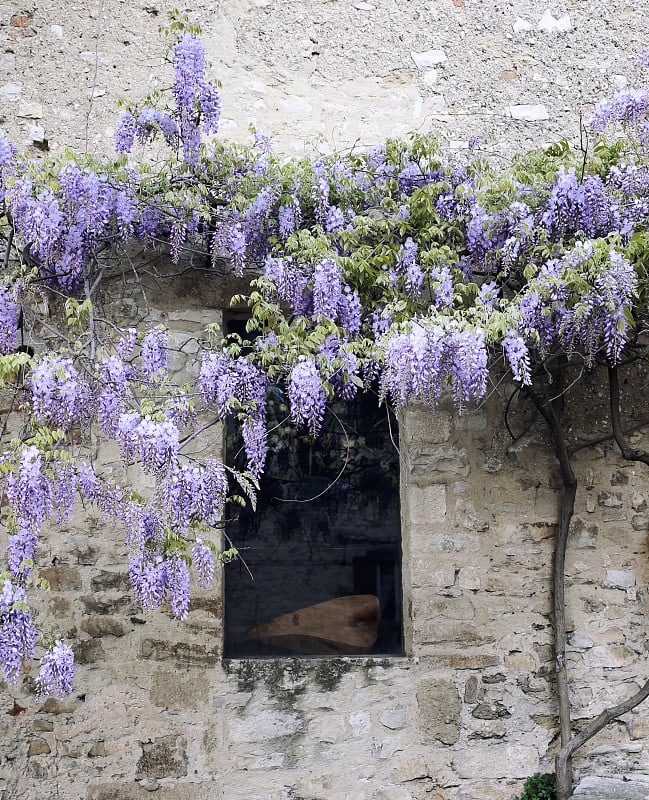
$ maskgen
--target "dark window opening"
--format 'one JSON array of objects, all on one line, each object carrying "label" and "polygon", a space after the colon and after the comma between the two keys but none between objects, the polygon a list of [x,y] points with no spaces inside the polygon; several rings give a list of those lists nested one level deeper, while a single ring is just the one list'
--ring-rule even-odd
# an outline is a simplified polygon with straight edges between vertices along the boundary
[{"label": "dark window opening", "polygon": [[[241,557],[225,566],[225,658],[303,655],[399,654],[403,653],[400,552],[399,459],[395,444],[397,433],[396,422],[384,405],[379,408],[375,393],[359,394],[351,402],[336,402],[327,414],[317,439],[288,423],[289,403],[278,386],[269,390],[269,455],[261,482],[256,511],[231,505],[225,531]],[[241,442],[235,422],[227,425],[226,458],[229,465],[242,469]]]}]

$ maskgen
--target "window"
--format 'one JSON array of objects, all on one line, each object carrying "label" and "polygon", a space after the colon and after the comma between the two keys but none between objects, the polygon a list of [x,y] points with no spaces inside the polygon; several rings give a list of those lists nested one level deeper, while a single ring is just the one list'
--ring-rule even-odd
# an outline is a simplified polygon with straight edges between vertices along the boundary
[{"label": "window", "polygon": [[[301,655],[399,654],[403,652],[401,611],[399,461],[393,438],[397,432],[394,418],[389,419],[386,407],[379,408],[375,394],[359,394],[352,402],[337,403],[327,416],[317,439],[287,423],[288,402],[277,386],[269,392],[269,454],[255,510],[231,506],[225,532],[241,556],[225,567],[225,658]],[[242,467],[241,442],[234,424],[227,427],[226,459],[231,466]]]}]

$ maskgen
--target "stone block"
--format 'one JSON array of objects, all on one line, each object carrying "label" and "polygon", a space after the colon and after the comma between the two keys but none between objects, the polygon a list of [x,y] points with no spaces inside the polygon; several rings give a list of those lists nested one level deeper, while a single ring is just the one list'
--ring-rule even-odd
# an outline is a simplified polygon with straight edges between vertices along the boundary
[{"label": "stone block", "polygon": [[116,612],[132,603],[132,597],[129,595],[122,595],[118,597],[96,597],[91,595],[89,596],[83,596],[80,598],[88,614],[111,614]]},{"label": "stone block", "polygon": [[[418,752],[414,746],[406,751],[396,754],[391,764],[390,781],[395,784],[426,780],[431,775],[437,776],[448,767],[446,761],[439,763],[430,763],[433,756],[429,748],[424,752]],[[446,755],[444,747],[435,751],[435,755],[443,757]]]},{"label": "stone block", "polygon": [[501,660],[499,656],[492,653],[438,652],[436,649],[434,653],[427,652],[421,659],[423,663],[428,663],[438,669],[474,670],[497,666],[501,664]]},{"label": "stone block", "polygon": [[[450,531],[447,533],[439,534],[426,531],[426,538],[425,545],[429,552],[441,554],[467,553],[476,554],[480,552],[482,547],[481,537],[477,534],[462,533],[454,531]],[[411,542],[411,552],[417,555],[417,551],[416,543],[422,540],[415,537],[421,537],[421,532],[413,532],[413,536]]]},{"label": "stone block", "polygon": [[474,718],[484,720],[494,720],[511,716],[511,714],[507,708],[500,702],[489,703],[483,702],[477,705],[472,711],[471,713]]},{"label": "stone block", "polygon": [[364,711],[358,711],[360,712],[355,712],[349,715],[349,723],[352,729],[353,735],[356,737],[360,736],[369,732],[371,728],[371,718],[368,712]]},{"label": "stone block", "polygon": [[457,414],[453,417],[454,427],[456,431],[473,432],[484,431],[487,427],[487,416],[483,409],[477,409],[475,410],[465,410],[462,414]]},{"label": "stone block", "polygon": [[100,639],[92,639],[87,641],[78,641],[73,646],[75,661],[80,664],[91,664],[105,661],[105,654]]},{"label": "stone block", "polygon": [[71,603],[65,596],[54,594],[49,597],[48,605],[49,609],[48,613],[49,613],[56,618],[61,619],[69,618],[70,615]]},{"label": "stone block", "polygon": [[439,554],[428,554],[420,556],[418,551],[411,557],[411,566],[410,571],[411,583],[413,587],[445,588],[452,587],[455,582],[455,568],[453,564],[439,565]]},{"label": "stone block", "polygon": [[156,778],[181,777],[187,775],[187,764],[186,743],[184,737],[180,736],[169,735],[146,743],[142,743],[142,754],[136,765],[136,780],[147,778]]},{"label": "stone block", "polygon": [[51,753],[51,749],[47,741],[41,738],[38,738],[31,741],[29,745],[27,754],[29,757],[39,755],[43,755]]},{"label": "stone block", "polygon": [[589,637],[584,636],[574,632],[569,632],[567,635],[567,644],[571,647],[580,650],[589,649],[594,646],[594,641]]},{"label": "stone block", "polygon": [[604,588],[616,588],[626,590],[636,585],[635,572],[628,570],[606,570],[605,578],[602,584]]},{"label": "stone block", "polygon": [[435,529],[444,524],[446,517],[446,486],[442,484],[433,484],[424,487],[411,484],[406,490],[407,524],[423,527],[430,530]]},{"label": "stone block", "polygon": [[595,548],[597,544],[598,526],[594,523],[587,522],[579,517],[574,517],[570,533],[570,544],[571,548],[580,549],[591,549]]},{"label": "stone block", "polygon": [[109,753],[103,740],[100,740],[93,743],[88,752],[88,756],[91,758],[107,757]]},{"label": "stone block", "polygon": [[632,650],[625,646],[616,646],[598,645],[586,651],[583,654],[585,666],[592,668],[596,667],[609,668],[616,668],[628,666],[634,663],[636,657]]},{"label": "stone block", "polygon": [[308,730],[308,736],[313,739],[321,743],[334,744],[344,741],[348,734],[346,730],[344,716],[329,714],[325,716],[320,716],[312,721],[309,725]]},{"label": "stone block", "polygon": [[485,532],[489,530],[489,523],[481,517],[477,513],[473,502],[464,498],[459,498],[455,504],[454,524],[467,530],[474,530],[480,532]]},{"label": "stone block", "polygon": [[630,721],[626,724],[629,731],[629,735],[632,740],[643,739],[649,738],[649,718],[638,718],[632,717]]},{"label": "stone block", "polygon": [[386,709],[379,714],[379,722],[390,730],[398,730],[404,727],[406,720],[406,710],[403,706],[399,705],[395,707]]},{"label": "stone block", "polygon": [[443,621],[438,618],[433,618],[424,623],[416,620],[413,633],[414,638],[421,644],[443,643],[467,646],[479,646],[495,642],[495,633],[485,626],[468,624],[461,621]]},{"label": "stone block", "polygon": [[270,709],[260,711],[249,717],[242,717],[231,720],[229,727],[229,737],[232,742],[243,743],[261,742],[294,735],[303,729],[303,722],[296,713]]},{"label": "stone block", "polygon": [[642,531],[649,530],[649,513],[644,513],[642,514],[637,514],[632,517],[631,522],[632,526],[635,531]]},{"label": "stone block", "polygon": [[460,734],[461,703],[457,687],[450,681],[434,678],[428,678],[420,681],[416,693],[419,724],[424,734],[428,740],[435,740],[448,745],[454,744],[458,741]]},{"label": "stone block", "polygon": [[466,682],[464,692],[464,704],[472,704],[477,702],[478,698],[478,677],[475,675],[470,675]]},{"label": "stone block", "polygon": [[[222,776],[218,776],[213,779],[172,785],[157,783],[156,779],[143,779],[138,783],[118,781],[90,785],[85,796],[86,800],[152,800],[200,800],[220,800],[224,797],[222,788],[223,780]],[[247,795],[252,798],[253,794]]]},{"label": "stone block", "polygon": [[437,444],[447,441],[450,435],[451,425],[451,418],[449,414],[440,410],[432,410],[424,406],[412,405],[405,410],[400,430],[407,446],[413,443]]},{"label": "stone block", "polygon": [[218,663],[220,656],[220,651],[218,647],[211,648],[205,645],[179,641],[172,641],[147,638],[142,641],[140,651],[142,658],[160,661],[171,660],[177,660],[185,665],[195,665],[212,666]]},{"label": "stone block", "polygon": [[48,698],[40,709],[44,713],[59,715],[72,715],[80,706],[79,702],[68,698],[59,700],[55,698]]},{"label": "stone block", "polygon": [[416,630],[418,626],[418,622],[425,625],[452,621],[469,621],[475,617],[475,609],[471,598],[462,595],[452,596],[446,596],[432,593],[424,589],[414,589],[412,593],[413,611]]},{"label": "stone block", "polygon": [[158,707],[177,710],[186,709],[193,709],[197,710],[205,707],[208,695],[209,687],[208,677],[203,670],[187,669],[180,672],[160,670],[153,673],[150,694],[151,703]]},{"label": "stone block", "polygon": [[484,721],[474,730],[469,735],[469,740],[481,740],[502,739],[506,736],[507,730],[505,725],[503,722],[496,720],[492,720],[488,721]]},{"label": "stone block", "polygon": [[534,656],[531,652],[511,652],[504,656],[504,663],[507,668],[513,670],[520,670],[531,671],[535,669],[536,665],[536,660]]},{"label": "stone block", "polygon": [[198,592],[194,591],[191,596],[189,608],[189,613],[201,611],[219,619],[223,619],[223,605],[221,599],[212,595],[201,596]]},{"label": "stone block", "polygon": [[80,626],[83,631],[93,638],[100,638],[106,636],[120,637],[124,635],[125,631],[123,625],[118,619],[108,616],[100,616],[86,619],[82,621]]},{"label": "stone block", "polygon": [[91,566],[97,563],[100,553],[100,549],[88,543],[80,543],[71,549],[70,553],[76,560],[78,565],[87,566]]},{"label": "stone block", "polygon": [[389,785],[383,787],[372,795],[372,800],[412,800],[415,796],[406,787],[394,785],[390,786]]},{"label": "stone block", "polygon": [[449,448],[432,446],[420,447],[410,449],[409,455],[410,475],[416,479],[426,478],[427,483],[443,480],[455,480],[459,477],[466,477],[470,471],[468,456],[466,450],[454,446]]},{"label": "stone block", "polygon": [[621,492],[613,492],[603,491],[598,493],[598,505],[607,508],[621,508],[623,504]]},{"label": "stone block", "polygon": [[48,581],[50,585],[50,589],[55,592],[62,591],[77,590],[81,588],[81,578],[78,570],[61,564],[60,566],[50,567],[40,570],[40,577]]},{"label": "stone block", "polygon": [[479,568],[472,565],[460,568],[458,579],[458,584],[460,588],[472,590],[479,590],[481,587],[482,577],[483,571]]},{"label": "stone block", "polygon": [[470,747],[455,754],[452,764],[460,778],[469,780],[515,778],[525,778],[538,771],[539,759],[538,753],[535,747],[518,745],[511,745],[502,743],[482,747],[478,746]]},{"label": "stone block", "polygon": [[637,774],[620,778],[616,778],[592,776],[587,776],[580,781],[573,795],[576,800],[644,800],[649,794],[649,779],[646,775]]},{"label": "stone block", "polygon": [[127,573],[123,572],[115,572],[102,570],[91,578],[91,592],[101,592],[116,589],[122,591],[129,591],[131,587]]}]

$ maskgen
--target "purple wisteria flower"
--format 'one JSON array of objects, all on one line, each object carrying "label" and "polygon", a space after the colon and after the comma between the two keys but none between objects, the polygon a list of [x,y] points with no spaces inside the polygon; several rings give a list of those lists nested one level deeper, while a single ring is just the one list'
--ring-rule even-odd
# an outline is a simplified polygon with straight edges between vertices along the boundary
[{"label": "purple wisteria flower", "polygon": [[37,550],[38,538],[35,532],[31,529],[22,527],[16,534],[9,535],[8,540],[7,553],[9,570],[13,579],[20,585],[24,585],[26,581],[30,576],[34,565],[37,559]]},{"label": "purple wisteria flower", "polygon": [[145,380],[160,380],[166,377],[168,369],[168,343],[167,336],[164,330],[160,328],[155,328],[146,334],[142,342],[141,351],[141,364],[142,374]]},{"label": "purple wisteria flower", "polygon": [[221,519],[228,487],[226,472],[222,464],[214,459],[209,459],[205,466],[183,464],[170,473],[162,491],[165,496],[165,504],[170,510],[170,516],[173,529],[177,535],[186,536],[191,519],[197,519],[208,525],[215,525]]},{"label": "purple wisteria flower", "polygon": [[19,457],[18,471],[9,473],[6,483],[6,490],[9,503],[15,511],[17,521],[20,527],[38,533],[42,524],[52,513],[54,505],[54,491],[51,478],[47,474],[43,466],[43,458],[37,447],[31,445],[24,448]]},{"label": "purple wisteria flower", "polygon": [[584,201],[584,189],[577,179],[573,167],[567,171],[561,167],[551,192],[546,211],[543,216],[543,221],[551,236],[559,238],[579,230],[582,216],[582,208]]},{"label": "purple wisteria flower", "polygon": [[177,554],[175,554],[166,560],[165,565],[167,591],[170,599],[171,609],[175,619],[182,621],[187,618],[189,609],[190,593],[190,575],[188,566],[186,561]]},{"label": "purple wisteria flower", "polygon": [[5,683],[12,684],[17,682],[20,676],[23,661],[33,659],[35,650],[36,638],[36,630],[27,603],[25,590],[20,586],[14,587],[10,579],[5,579],[0,594],[0,662]]},{"label": "purple wisteria flower", "polygon": [[11,291],[6,285],[0,288],[0,353],[6,354],[15,350],[18,331],[19,312],[17,304]]},{"label": "purple wisteria flower", "polygon": [[312,434],[316,434],[321,426],[324,417],[326,402],[326,396],[318,369],[313,359],[305,358],[293,367],[290,374],[288,389],[291,418],[295,424],[304,424]]},{"label": "purple wisteria flower", "polygon": [[329,209],[329,201],[330,189],[326,165],[322,159],[319,159],[313,163],[314,182],[312,188],[312,198],[314,205],[315,216],[318,224],[325,226]]},{"label": "purple wisteria flower", "polygon": [[291,236],[295,232],[297,225],[295,211],[294,207],[291,205],[280,205],[278,212],[278,223],[280,234],[285,239]]},{"label": "purple wisteria flower", "polygon": [[0,132],[0,177],[2,174],[2,169],[7,167],[11,162],[15,153],[15,148]]},{"label": "purple wisteria flower", "polygon": [[212,549],[206,544],[202,538],[197,537],[196,542],[191,551],[193,564],[194,568],[196,572],[199,585],[209,587],[213,582],[215,571],[214,555]]},{"label": "purple wisteria flower", "polygon": [[458,403],[479,399],[485,394],[487,382],[487,354],[483,331],[479,329],[460,329],[454,321],[447,321],[445,326],[433,323],[413,323],[409,331],[388,333],[385,348],[384,364],[380,382],[381,395],[390,397],[397,408],[402,408],[410,401],[419,400],[433,407],[437,403],[444,389],[450,385],[454,399]]},{"label": "purple wisteria flower", "polygon": [[[98,407],[101,430],[108,435],[114,435],[121,415],[128,410],[130,393],[129,383],[135,379],[135,371],[130,365],[125,363],[119,355],[107,357],[102,363],[99,375]],[[135,339],[133,335],[132,342],[129,336],[119,344],[118,354],[121,348],[126,355],[132,349]]]},{"label": "purple wisteria flower", "polygon": [[142,467],[145,472],[161,476],[168,472],[175,464],[179,446],[179,430],[168,418],[162,421],[155,420],[148,416],[142,418],[134,412],[127,412],[120,416],[115,433],[115,437],[122,449],[123,456],[126,461],[141,460]]},{"label": "purple wisteria flower", "polygon": [[597,104],[590,126],[596,131],[603,132],[607,126],[613,122],[617,122],[632,128],[636,128],[646,121],[649,108],[649,90],[644,88],[640,89],[628,87],[622,87],[616,89],[610,99]]},{"label": "purple wisteria flower", "polygon": [[121,114],[115,133],[115,150],[120,153],[130,153],[132,149],[136,133],[136,120],[131,112],[125,112]]},{"label": "purple wisteria flower", "polygon": [[240,222],[235,222],[228,227],[225,240],[227,251],[231,258],[235,275],[239,277],[243,275],[247,249],[247,244],[246,235],[243,226]]},{"label": "purple wisteria flower", "polygon": [[335,320],[337,316],[342,297],[342,286],[340,272],[338,265],[334,259],[330,257],[318,263],[315,268],[313,282],[313,310],[315,315],[324,317],[331,320]]},{"label": "purple wisteria flower", "polygon": [[439,309],[452,305],[453,299],[453,281],[451,271],[446,265],[438,268],[433,268],[430,272],[430,278],[434,301],[434,306]]},{"label": "purple wisteria flower", "polygon": [[39,674],[36,680],[36,693],[37,699],[41,699],[51,694],[62,697],[71,693],[75,670],[74,655],[72,648],[57,640],[42,658],[40,663]]},{"label": "purple wisteria flower", "polygon": [[511,369],[514,379],[523,385],[531,385],[531,373],[530,356],[529,351],[522,337],[515,331],[510,329],[502,342],[503,348]]},{"label": "purple wisteria flower", "polygon": [[186,34],[173,48],[173,59],[175,79],[173,90],[179,122],[179,127],[185,161],[191,166],[196,166],[200,144],[200,121],[206,133],[216,133],[218,129],[221,107],[220,95],[217,86],[205,80],[205,63],[203,46],[197,36]]},{"label": "purple wisteria flower", "polygon": [[289,304],[293,312],[298,315],[303,314],[305,309],[305,293],[308,283],[308,277],[303,270],[294,263],[291,258],[276,258],[268,257],[264,266],[264,276],[272,280],[276,288],[277,295],[280,300]]},{"label": "purple wisteria flower", "polygon": [[129,564],[129,580],[133,590],[136,602],[140,603],[145,611],[158,607],[164,602],[166,595],[166,571],[163,557],[158,555],[152,560],[146,558],[143,552],[138,552],[131,557]]},{"label": "purple wisteria flower", "polygon": [[354,336],[359,333],[361,325],[361,317],[362,311],[360,298],[357,289],[352,290],[350,286],[345,283],[338,305],[338,313],[341,326],[345,333]]},{"label": "purple wisteria flower", "polygon": [[158,607],[166,602],[170,602],[173,615],[177,620],[184,620],[188,616],[190,593],[190,576],[186,561],[176,553],[164,559],[160,554],[150,558],[140,552],[131,557],[129,567],[129,577],[134,593],[136,601],[140,603],[145,610],[150,610]]},{"label": "purple wisteria flower", "polygon": [[265,404],[259,409],[248,414],[242,422],[241,431],[246,454],[248,471],[257,478],[261,476],[265,464],[267,452],[267,438]]},{"label": "purple wisteria flower", "polygon": [[334,205],[333,205],[328,209],[325,225],[325,229],[327,233],[334,233],[340,230],[344,227],[345,221],[344,215],[341,209]]},{"label": "purple wisteria flower", "polygon": [[81,379],[71,359],[58,356],[46,356],[34,367],[29,380],[28,387],[31,394],[32,411],[37,419],[48,424],[66,429],[77,423],[86,424],[93,412],[93,397],[89,384]]},{"label": "purple wisteria flower", "polygon": [[417,246],[411,237],[408,237],[398,252],[396,270],[397,274],[403,278],[405,284],[406,292],[411,295],[416,296],[420,294],[423,282],[423,273],[417,261]]}]

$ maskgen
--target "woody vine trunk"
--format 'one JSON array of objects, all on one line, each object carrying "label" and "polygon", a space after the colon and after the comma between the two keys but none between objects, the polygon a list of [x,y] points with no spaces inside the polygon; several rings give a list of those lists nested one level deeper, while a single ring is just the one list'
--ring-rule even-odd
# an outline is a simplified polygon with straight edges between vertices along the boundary
[{"label": "woody vine trunk", "polygon": [[[574,782],[572,759],[574,752],[615,719],[633,709],[649,696],[649,680],[633,695],[622,703],[605,709],[578,734],[573,735],[572,731],[566,659],[565,570],[566,552],[578,484],[571,460],[572,452],[568,447],[563,424],[563,387],[564,370],[559,370],[548,388],[553,390],[542,397],[530,391],[529,395],[548,426],[559,467],[562,484],[562,498],[553,555],[552,575],[555,666],[559,715],[560,747],[555,759],[557,800],[566,800],[572,795]],[[620,417],[619,367],[608,368],[611,423],[612,431],[610,438],[615,440],[625,459],[649,464],[649,452],[630,447],[625,439]]]}]

